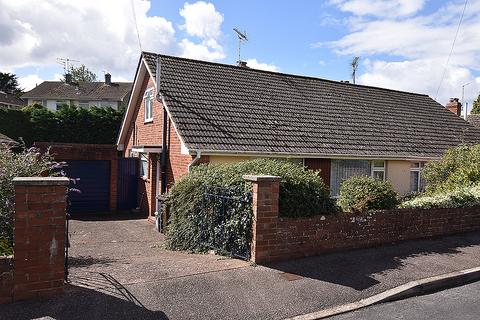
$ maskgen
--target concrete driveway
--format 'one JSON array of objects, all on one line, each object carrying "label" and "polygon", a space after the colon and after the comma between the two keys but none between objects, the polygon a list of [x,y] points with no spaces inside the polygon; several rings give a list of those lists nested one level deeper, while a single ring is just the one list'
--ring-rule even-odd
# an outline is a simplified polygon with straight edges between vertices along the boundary
[{"label": "concrete driveway", "polygon": [[77,220],[71,221],[70,282],[66,294],[49,300],[17,303],[0,307],[0,319],[30,319],[34,318],[77,319],[281,319],[359,300],[409,281],[476,266],[480,258],[480,233],[474,233],[437,239],[405,242],[395,245],[333,254],[264,266],[255,266],[243,261],[207,254],[203,255],[168,251],[164,249],[164,237],[153,229],[153,225],[142,219],[133,219],[129,216],[115,216],[110,218]]}]

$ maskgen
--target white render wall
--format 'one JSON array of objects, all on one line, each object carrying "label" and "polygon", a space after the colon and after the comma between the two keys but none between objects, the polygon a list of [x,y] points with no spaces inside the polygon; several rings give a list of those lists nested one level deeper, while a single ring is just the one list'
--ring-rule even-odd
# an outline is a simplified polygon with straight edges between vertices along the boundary
[{"label": "white render wall", "polygon": [[[98,106],[96,107],[105,106],[103,107],[109,106],[116,110],[118,109],[119,102],[115,101],[89,101],[89,107]],[[59,100],[42,100],[47,102],[46,103],[45,107],[52,111],[56,111],[56,102]],[[79,102],[80,101],[74,100],[65,100],[66,103],[72,103],[78,106]],[[37,101],[37,99],[28,99],[28,105],[32,105],[34,100]]]}]

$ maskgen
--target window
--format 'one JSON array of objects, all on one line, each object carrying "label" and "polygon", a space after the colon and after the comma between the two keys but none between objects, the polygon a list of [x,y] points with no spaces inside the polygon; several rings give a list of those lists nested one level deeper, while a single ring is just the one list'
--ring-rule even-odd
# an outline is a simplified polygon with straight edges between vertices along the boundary
[{"label": "window", "polygon": [[57,111],[68,106],[68,102],[65,100],[57,100],[56,103],[56,109]]},{"label": "window", "polygon": [[32,103],[32,105],[42,105],[43,107],[43,101],[41,100],[33,100]]},{"label": "window", "polygon": [[372,170],[371,174],[373,178],[380,180],[385,180],[385,161],[383,160],[375,160],[373,161],[372,162]]},{"label": "window", "polygon": [[372,172],[371,162],[367,160],[331,160],[331,169],[330,190],[331,196],[335,197],[339,195],[340,186],[342,182],[351,176],[362,175],[366,176],[370,176]]},{"label": "window", "polygon": [[140,156],[140,176],[143,178],[147,178],[148,174],[148,155],[144,153],[141,153]]},{"label": "window", "polygon": [[425,183],[423,178],[422,177],[421,172],[424,166],[424,162],[413,162],[412,164],[411,162],[410,175],[410,191],[413,192],[419,192],[423,191],[425,187]]},{"label": "window", "polygon": [[146,90],[144,97],[144,101],[145,109],[144,108],[145,116],[145,122],[148,122],[153,120],[153,88]]},{"label": "window", "polygon": [[83,109],[89,109],[89,102],[87,101],[79,101],[78,103],[78,107],[82,108]]}]

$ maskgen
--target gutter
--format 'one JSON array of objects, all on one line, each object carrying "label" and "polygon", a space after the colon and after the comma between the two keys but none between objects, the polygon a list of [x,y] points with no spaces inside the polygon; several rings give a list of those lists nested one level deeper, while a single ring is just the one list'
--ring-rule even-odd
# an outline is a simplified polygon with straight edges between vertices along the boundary
[{"label": "gutter", "polygon": [[198,163],[201,157],[201,152],[203,151],[199,150],[195,150],[196,154],[195,158],[189,163],[191,164],[188,164],[188,172],[190,173],[192,169],[192,167]]}]

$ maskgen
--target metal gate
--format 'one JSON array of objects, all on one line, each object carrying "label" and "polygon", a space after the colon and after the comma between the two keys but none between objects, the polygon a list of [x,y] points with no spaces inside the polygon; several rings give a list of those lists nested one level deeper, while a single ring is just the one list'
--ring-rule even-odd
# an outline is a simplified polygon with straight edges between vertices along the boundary
[{"label": "metal gate", "polygon": [[242,188],[227,188],[215,186],[204,186],[203,201],[203,207],[200,216],[200,242],[202,247],[215,250],[219,254],[237,257],[247,260],[250,258],[250,249],[252,234],[252,196],[251,192],[247,192]]},{"label": "metal gate", "polygon": [[69,214],[84,213],[104,212],[109,210],[110,180],[110,161],[96,160],[73,160],[67,162],[67,166],[63,168],[69,178],[76,179],[76,182],[70,184],[70,188],[77,189],[81,192],[69,192],[69,199],[68,210]]},{"label": "metal gate", "polygon": [[138,203],[137,202],[138,196],[137,192],[138,184],[139,169],[138,164],[138,158],[132,158],[124,158],[118,159],[117,189],[117,206],[118,210],[128,210],[136,208]]}]

